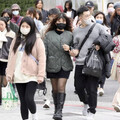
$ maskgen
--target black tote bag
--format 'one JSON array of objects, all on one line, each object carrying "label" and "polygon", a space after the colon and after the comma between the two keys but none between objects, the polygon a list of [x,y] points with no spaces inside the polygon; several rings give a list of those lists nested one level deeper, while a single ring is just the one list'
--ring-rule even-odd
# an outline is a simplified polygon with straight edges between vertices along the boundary
[{"label": "black tote bag", "polygon": [[84,65],[82,72],[84,74],[92,76],[97,77],[99,78],[102,74],[103,64],[103,62],[100,56],[98,51],[96,50],[94,46],[90,49],[89,50],[86,57]]}]

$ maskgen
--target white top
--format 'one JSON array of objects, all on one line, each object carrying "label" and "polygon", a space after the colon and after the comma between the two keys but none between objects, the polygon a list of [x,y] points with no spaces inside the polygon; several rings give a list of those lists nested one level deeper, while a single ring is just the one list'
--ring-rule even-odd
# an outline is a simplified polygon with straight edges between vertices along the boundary
[{"label": "white top", "polygon": [[67,17],[71,18],[72,14],[72,11],[67,11],[66,16],[67,14]]},{"label": "white top", "polygon": [[[15,69],[14,76],[14,83],[27,83],[31,81],[33,81],[37,82],[37,76],[30,76],[26,75],[21,72],[21,62],[22,64],[21,60],[22,62],[23,51],[18,51],[17,56]],[[18,49],[22,48],[21,47],[21,45],[20,45]]]}]

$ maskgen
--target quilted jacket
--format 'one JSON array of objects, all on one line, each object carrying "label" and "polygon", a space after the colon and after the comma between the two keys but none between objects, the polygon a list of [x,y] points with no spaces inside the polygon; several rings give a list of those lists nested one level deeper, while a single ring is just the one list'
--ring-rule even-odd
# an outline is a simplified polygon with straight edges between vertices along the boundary
[{"label": "quilted jacket", "polygon": [[61,68],[65,71],[71,71],[73,68],[73,64],[71,59],[71,55],[70,57],[69,52],[64,51],[63,46],[65,44],[69,45],[70,46],[71,46],[73,42],[73,38],[72,33],[68,31],[64,31],[63,33],[59,35],[54,31],[49,31],[46,35],[43,41],[44,41],[45,46],[46,50],[46,56],[47,60],[46,65],[46,71],[49,72],[55,73],[60,71],[61,69]]}]

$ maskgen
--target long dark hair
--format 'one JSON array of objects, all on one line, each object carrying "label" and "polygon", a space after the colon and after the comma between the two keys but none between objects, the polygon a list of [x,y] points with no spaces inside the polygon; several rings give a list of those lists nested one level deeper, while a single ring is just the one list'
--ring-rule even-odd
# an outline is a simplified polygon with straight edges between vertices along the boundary
[{"label": "long dark hair", "polygon": [[41,1],[41,2],[43,6],[43,0],[38,0],[36,0],[35,2],[35,6],[37,9],[37,3],[38,5],[39,1]]},{"label": "long dark hair", "polygon": [[106,18],[104,13],[100,11],[98,11],[94,16],[95,19],[99,14],[102,14],[103,16],[103,24],[101,25],[105,25],[108,26]]},{"label": "long dark hair", "polygon": [[111,20],[110,21],[112,25],[114,18],[118,17],[117,16],[117,14],[116,9],[114,13],[111,17]]},{"label": "long dark hair", "polygon": [[4,17],[0,17],[0,21],[3,21],[5,23],[7,31],[8,33],[10,30],[10,28],[8,26],[7,21]]},{"label": "long dark hair", "polygon": [[50,25],[46,32],[53,31],[51,30],[56,30],[57,29],[56,24],[57,20],[61,19],[61,18],[66,20],[66,25],[65,30],[73,32],[72,31],[72,24],[71,19],[66,16],[65,13],[58,13],[60,14],[56,15],[56,17],[52,20]]},{"label": "long dark hair", "polygon": [[65,14],[67,11],[66,5],[68,2],[69,6],[69,9],[72,10],[72,2],[73,1],[69,0],[65,2],[64,9]]},{"label": "long dark hair", "polygon": [[32,49],[36,41],[35,25],[34,20],[32,18],[28,17],[24,17],[21,22],[19,28],[19,29],[16,40],[15,44],[13,48],[14,54],[17,50],[17,49],[21,43],[22,42],[22,38],[21,37],[22,33],[20,31],[21,26],[25,21],[29,26],[30,24],[31,29],[29,33],[27,33],[29,34],[25,36],[25,40],[26,38],[25,43],[25,51],[28,56],[32,51]]}]

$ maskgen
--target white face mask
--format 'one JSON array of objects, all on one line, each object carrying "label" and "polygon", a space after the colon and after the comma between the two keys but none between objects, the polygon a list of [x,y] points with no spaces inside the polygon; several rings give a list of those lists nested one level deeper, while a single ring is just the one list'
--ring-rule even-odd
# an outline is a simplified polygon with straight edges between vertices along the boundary
[{"label": "white face mask", "polygon": [[14,16],[15,14],[15,16],[19,15],[19,11],[17,10],[16,10],[12,12]]},{"label": "white face mask", "polygon": [[114,8],[108,8],[108,13],[112,13],[116,10]]},{"label": "white face mask", "polygon": [[30,28],[25,28],[21,27],[20,30],[20,31],[23,35],[27,35],[30,31]]},{"label": "white face mask", "polygon": [[90,17],[89,19],[85,20],[84,19],[84,23],[87,25],[90,25],[92,22]]}]

